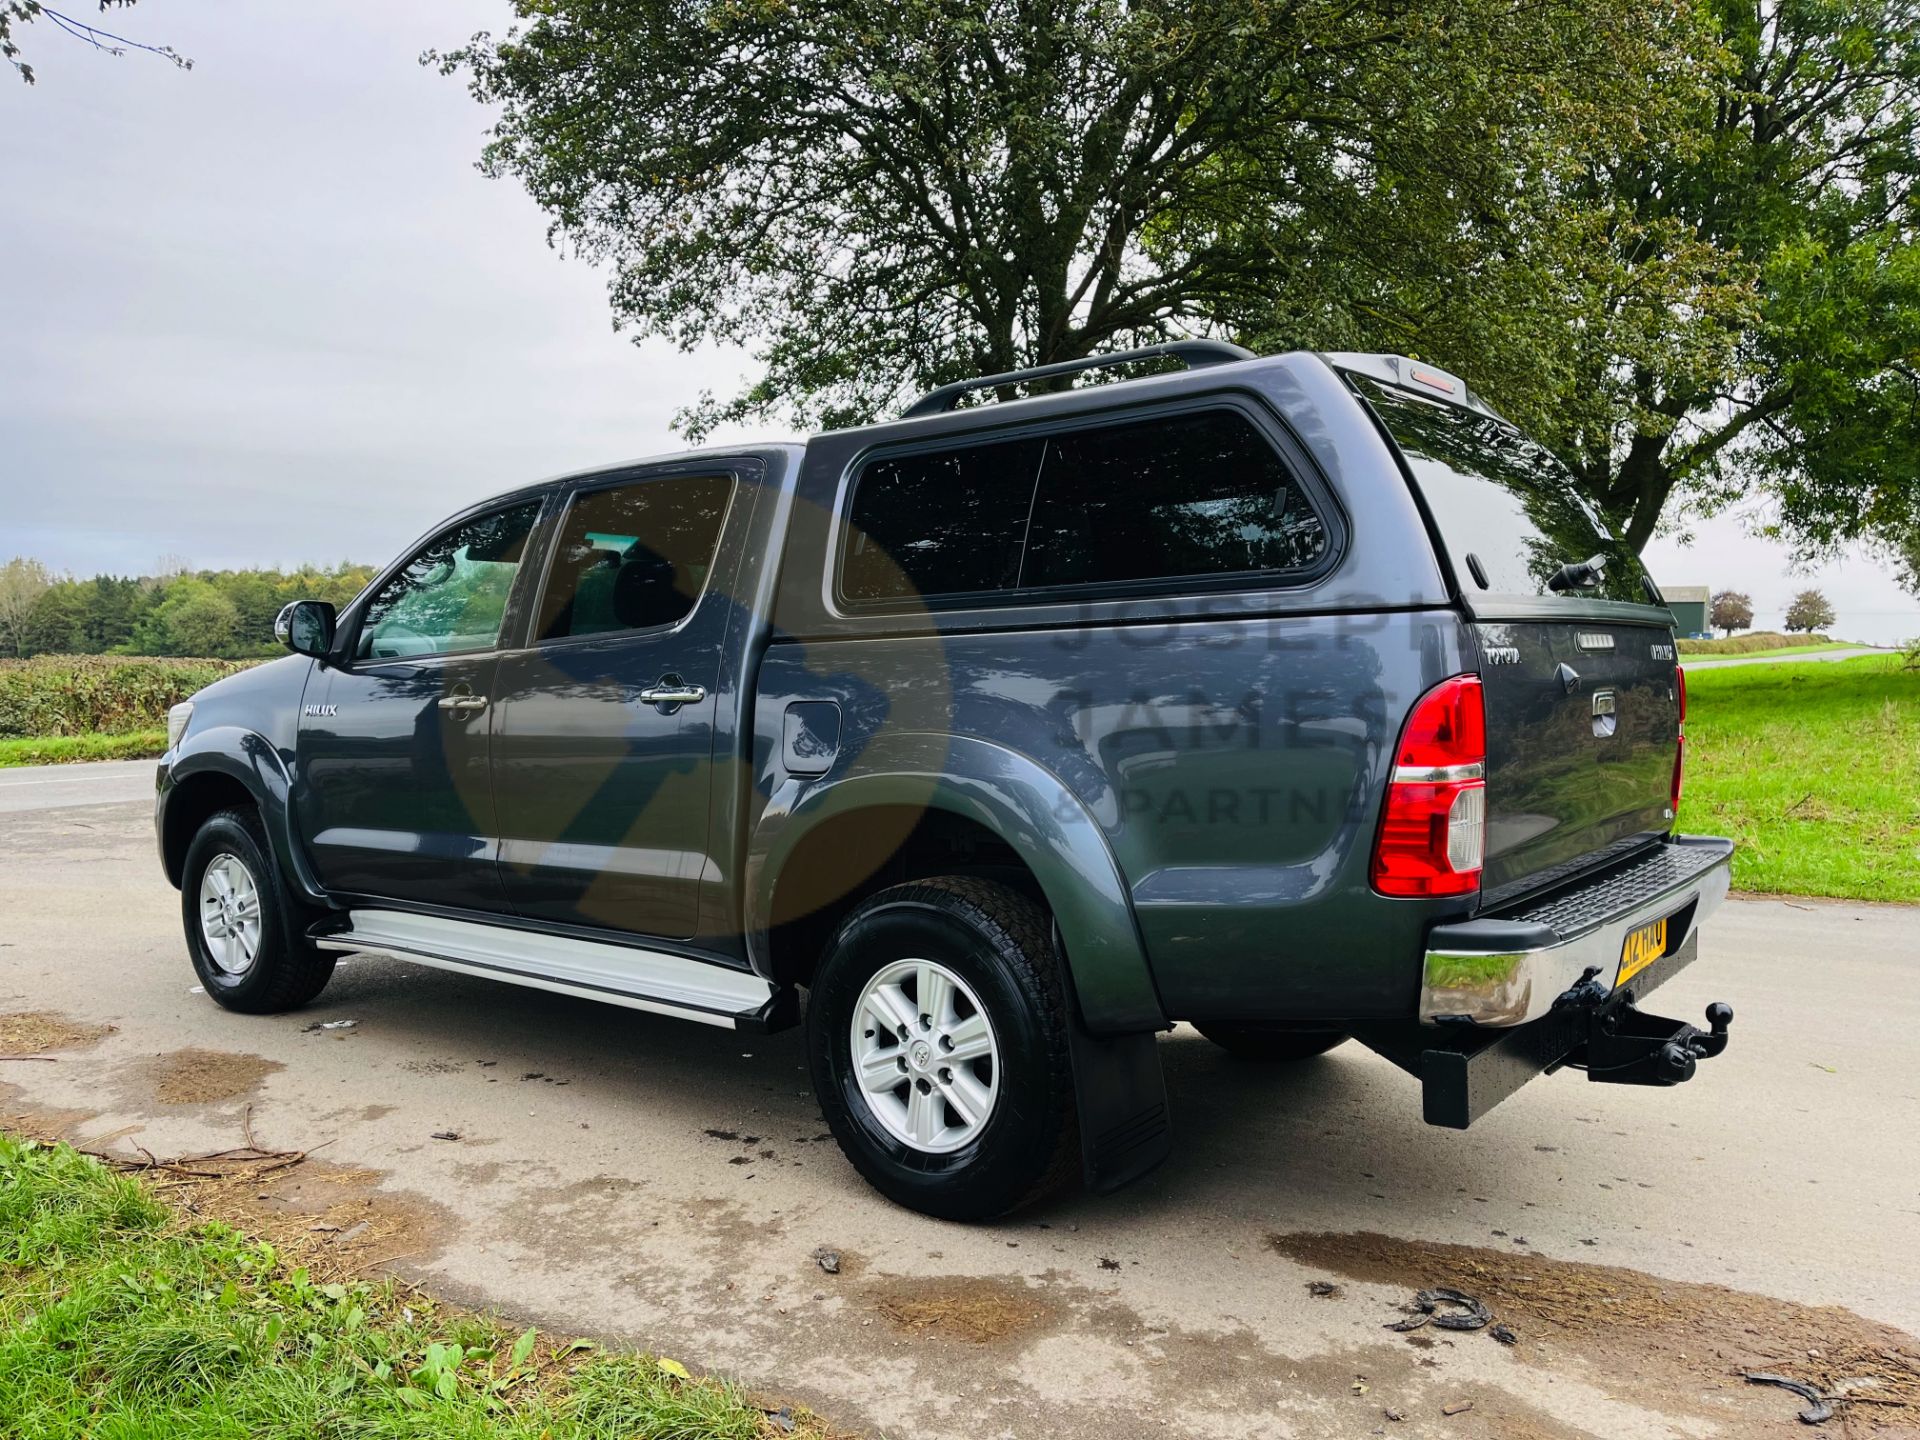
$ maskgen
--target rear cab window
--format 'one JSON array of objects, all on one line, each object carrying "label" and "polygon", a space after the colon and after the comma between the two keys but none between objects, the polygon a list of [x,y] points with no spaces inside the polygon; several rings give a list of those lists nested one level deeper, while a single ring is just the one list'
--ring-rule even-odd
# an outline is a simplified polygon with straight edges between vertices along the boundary
[{"label": "rear cab window", "polygon": [[1331,545],[1328,524],[1289,466],[1245,414],[1218,408],[873,458],[854,477],[840,569],[840,595],[855,607],[910,602],[996,602],[1243,580],[1250,584],[1295,583],[1319,571]]},{"label": "rear cab window", "polygon": [[[1379,418],[1404,459],[1463,589],[1531,599],[1601,599],[1645,606],[1654,603],[1639,557],[1577,492],[1572,474],[1547,450],[1501,419],[1429,399],[1350,373],[1348,381]],[[1556,592],[1547,583],[1566,565],[1596,558],[1605,560],[1598,587]]]}]

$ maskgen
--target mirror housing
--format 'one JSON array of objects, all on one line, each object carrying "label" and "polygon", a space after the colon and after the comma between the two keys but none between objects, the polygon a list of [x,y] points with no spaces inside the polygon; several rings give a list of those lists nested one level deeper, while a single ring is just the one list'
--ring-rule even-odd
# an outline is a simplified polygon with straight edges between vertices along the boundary
[{"label": "mirror housing", "polygon": [[290,603],[282,609],[274,623],[274,631],[277,639],[295,653],[323,659],[330,654],[335,639],[336,609],[331,603],[315,600],[298,600]]}]

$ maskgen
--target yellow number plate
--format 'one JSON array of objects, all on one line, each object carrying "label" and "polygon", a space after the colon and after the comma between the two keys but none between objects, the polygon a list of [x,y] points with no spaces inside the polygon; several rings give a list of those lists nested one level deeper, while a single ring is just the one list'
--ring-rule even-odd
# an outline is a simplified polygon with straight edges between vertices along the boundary
[{"label": "yellow number plate", "polygon": [[1636,928],[1625,937],[1615,988],[1624,984],[1664,955],[1667,949],[1668,919],[1663,918]]}]

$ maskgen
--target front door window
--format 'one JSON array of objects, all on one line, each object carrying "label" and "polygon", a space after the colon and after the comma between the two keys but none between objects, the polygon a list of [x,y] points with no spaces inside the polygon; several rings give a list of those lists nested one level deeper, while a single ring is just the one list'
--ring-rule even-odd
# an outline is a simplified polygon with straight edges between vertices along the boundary
[{"label": "front door window", "polygon": [[512,587],[540,504],[531,501],[465,521],[435,537],[381,587],[366,609],[359,632],[356,656],[364,660],[402,659],[495,649]]}]

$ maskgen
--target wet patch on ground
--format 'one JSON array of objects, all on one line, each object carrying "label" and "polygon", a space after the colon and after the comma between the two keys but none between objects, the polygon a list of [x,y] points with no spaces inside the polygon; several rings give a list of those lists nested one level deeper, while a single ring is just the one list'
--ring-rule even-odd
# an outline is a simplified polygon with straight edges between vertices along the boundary
[{"label": "wet patch on ground", "polygon": [[[1634,1270],[1468,1246],[1402,1240],[1378,1234],[1272,1234],[1271,1247],[1297,1264],[1356,1280],[1417,1290],[1443,1285],[1474,1296],[1517,1335],[1511,1352],[1522,1361],[1547,1363],[1556,1356],[1576,1358],[1640,1403],[1726,1422],[1733,1415],[1791,1423],[1804,1402],[1784,1390],[1747,1385],[1744,1373],[1773,1373],[1811,1384],[1823,1393],[1850,1396],[1840,1406],[1853,1433],[1920,1433],[1920,1339],[1840,1307],[1803,1305],[1711,1284],[1667,1280]],[[1405,1336],[1414,1344],[1494,1344],[1490,1329],[1446,1333],[1430,1325]],[[1388,1312],[1383,1325],[1402,1318]]]},{"label": "wet patch on ground", "polygon": [[234,1099],[252,1092],[267,1075],[284,1068],[281,1064],[255,1055],[222,1052],[190,1047],[160,1055],[147,1066],[153,1084],[154,1098],[161,1104],[202,1104]]},{"label": "wet patch on ground", "polygon": [[87,1048],[114,1032],[112,1025],[80,1023],[54,1012],[32,1011],[0,1014],[0,1055],[11,1056],[39,1055],[49,1051]]}]

